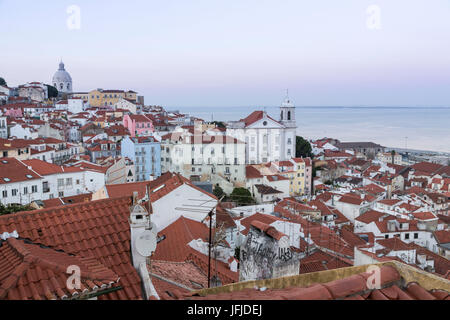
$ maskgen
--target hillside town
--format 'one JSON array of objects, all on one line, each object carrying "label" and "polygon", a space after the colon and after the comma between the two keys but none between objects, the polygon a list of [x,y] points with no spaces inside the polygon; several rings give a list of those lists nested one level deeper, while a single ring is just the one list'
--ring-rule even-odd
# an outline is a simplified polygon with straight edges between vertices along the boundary
[{"label": "hillside town", "polygon": [[[450,167],[447,163],[419,162],[372,141],[361,142],[343,141],[327,137],[317,140],[302,136],[295,105],[289,96],[282,101],[276,117],[258,109],[239,121],[209,121],[150,103],[132,89],[93,89],[87,92],[75,92],[72,78],[62,61],[50,83],[30,82],[14,87],[5,83],[0,88],[0,300],[96,299],[101,300],[183,300],[187,299],[252,300],[269,299],[448,300],[450,289]],[[381,269],[381,288],[368,288],[364,279],[368,278],[367,264]],[[67,286],[71,265],[81,269],[79,286]]]}]

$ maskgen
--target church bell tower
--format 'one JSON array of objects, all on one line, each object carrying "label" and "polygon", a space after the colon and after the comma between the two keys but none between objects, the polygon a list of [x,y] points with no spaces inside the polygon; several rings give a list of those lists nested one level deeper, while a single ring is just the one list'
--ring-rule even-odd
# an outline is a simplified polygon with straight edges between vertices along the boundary
[{"label": "church bell tower", "polygon": [[280,121],[286,128],[295,128],[297,127],[296,123],[295,114],[295,107],[293,103],[291,101],[288,94],[287,94],[286,98],[282,104],[280,108],[281,112]]}]

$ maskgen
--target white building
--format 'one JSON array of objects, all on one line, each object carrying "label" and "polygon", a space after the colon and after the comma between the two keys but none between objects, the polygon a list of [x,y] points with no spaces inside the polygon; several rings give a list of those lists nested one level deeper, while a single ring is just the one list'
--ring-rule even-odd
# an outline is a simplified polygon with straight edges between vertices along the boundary
[{"label": "white building", "polygon": [[161,164],[162,172],[177,172],[188,178],[195,177],[201,181],[210,181],[215,184],[219,184],[228,193],[224,186],[229,184],[231,189],[234,185],[245,186],[245,144],[241,141],[232,137],[219,135],[211,136],[199,133],[194,135],[188,132],[178,131],[162,137],[161,146]]},{"label": "white building", "polygon": [[378,153],[376,157],[377,159],[378,160],[384,163],[389,164],[402,165],[402,156],[399,154],[395,152],[394,154],[390,153]]},{"label": "white building", "polygon": [[19,97],[23,97],[28,98],[34,101],[41,102],[47,99],[48,99],[48,88],[44,83],[38,82],[32,82],[19,86],[18,91]]},{"label": "white building", "polygon": [[204,222],[207,217],[209,212],[213,211],[213,227],[215,224],[215,209],[218,203],[218,199],[213,195],[194,185],[190,181],[178,174],[166,173],[154,181],[148,182],[140,182],[110,185],[106,185],[93,195],[93,200],[97,200],[109,198],[128,196],[134,192],[138,192],[139,200],[143,202],[150,200],[151,208],[151,220],[156,225],[158,230],[163,230],[176,221],[182,216],[189,219],[200,222]]},{"label": "white building", "polygon": [[61,61],[59,65],[59,68],[54,75],[52,79],[52,83],[55,88],[61,93],[71,93],[73,89],[72,83],[72,79],[70,75],[65,69],[64,63]]},{"label": "white building", "polygon": [[37,159],[21,161],[13,158],[4,158],[0,163],[0,174],[2,177],[0,183],[0,189],[1,203],[5,205],[12,204],[20,204],[25,205],[37,200],[46,200],[61,197],[72,196],[81,194],[92,193],[104,186],[105,180],[103,173],[92,169],[85,169],[74,167],[64,167],[51,164]]},{"label": "white building", "polygon": [[32,127],[28,125],[22,124],[16,124],[10,128],[10,136],[19,139],[34,139],[38,138],[38,132]]},{"label": "white building", "polygon": [[118,101],[114,106],[115,110],[120,109],[124,110],[128,110],[131,113],[136,115],[136,114],[140,113],[141,109],[141,106],[131,100],[120,97]]},{"label": "white building", "polygon": [[0,119],[0,138],[5,139],[9,138],[8,137],[8,130],[7,117],[3,116],[1,116]]},{"label": "white building", "polygon": [[296,133],[297,127],[295,117],[295,107],[288,98],[287,98],[280,108],[281,115],[279,121],[272,118],[264,111],[255,111],[246,118],[239,121],[229,122],[227,129],[227,135],[234,137],[246,143],[246,156],[245,158],[246,164],[251,164],[264,163],[272,161],[281,161],[290,159],[295,156],[296,150]]}]

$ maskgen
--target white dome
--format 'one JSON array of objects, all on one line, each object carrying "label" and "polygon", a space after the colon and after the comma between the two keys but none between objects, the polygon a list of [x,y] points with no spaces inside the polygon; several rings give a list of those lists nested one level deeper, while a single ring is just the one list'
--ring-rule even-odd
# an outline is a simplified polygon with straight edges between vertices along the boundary
[{"label": "white dome", "polygon": [[69,73],[65,70],[64,64],[62,61],[59,65],[59,69],[58,70],[54,75],[52,80],[52,84],[56,87],[58,91],[68,93],[72,92],[72,79]]}]

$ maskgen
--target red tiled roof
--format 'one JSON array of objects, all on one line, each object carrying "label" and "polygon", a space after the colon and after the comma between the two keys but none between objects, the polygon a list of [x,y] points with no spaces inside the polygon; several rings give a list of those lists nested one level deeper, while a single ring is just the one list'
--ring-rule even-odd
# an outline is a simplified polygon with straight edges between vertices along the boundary
[{"label": "red tiled roof", "polygon": [[270,175],[268,176],[267,177],[268,181],[272,182],[276,181],[280,181],[289,180],[289,179],[280,175]]},{"label": "red tiled roof", "polygon": [[88,202],[92,200],[92,193],[87,193],[89,194],[83,194],[70,197],[58,198],[51,199],[42,201],[44,205],[43,207],[49,209],[47,208],[51,208],[65,205],[67,204],[84,203]]},{"label": "red tiled roof", "polygon": [[409,245],[397,237],[392,237],[394,238],[382,239],[377,240],[377,243],[390,250],[398,251],[399,250],[412,250]]},{"label": "red tiled roof", "polygon": [[[255,111],[245,118],[240,120],[240,121],[244,122],[246,127],[247,127],[256,122],[262,119],[263,119],[265,111]],[[279,123],[279,122],[267,115],[267,118],[277,123]]]},{"label": "red tiled roof", "polygon": [[61,173],[80,172],[84,171],[77,167],[66,167],[60,166],[53,164],[37,159],[32,159],[30,160],[24,160],[23,163],[28,166],[32,168],[32,170],[36,172],[40,175],[43,176]]},{"label": "red tiled roof", "polygon": [[157,179],[149,183],[150,190],[150,201],[154,202],[162,198],[171,192],[184,184],[189,186],[193,188],[202,193],[203,193],[216,200],[218,200],[216,196],[207,192],[195,185],[189,180],[185,178],[179,174],[174,174],[170,172],[167,172]]},{"label": "red tiled roof", "polygon": [[149,183],[148,181],[138,182],[121,184],[111,185],[104,185],[109,198],[118,198],[122,197],[127,196],[131,197],[134,192],[138,192],[138,198],[141,199],[145,197],[147,193],[147,187]]},{"label": "red tiled roof", "polygon": [[341,202],[347,203],[355,205],[360,205],[365,201],[362,199],[354,196],[348,195],[344,195],[338,200]]},{"label": "red tiled roof", "polygon": [[438,243],[441,244],[450,243],[450,230],[440,230],[438,231],[434,231],[433,233]]},{"label": "red tiled roof", "polygon": [[381,200],[377,202],[385,205],[392,206],[402,201],[399,199],[383,199],[385,200]]},{"label": "red tiled roof", "polygon": [[340,235],[343,240],[352,247],[358,246],[365,245],[368,243],[365,241],[356,234],[353,231],[353,227],[347,226],[343,226],[340,231]]},{"label": "red tiled roof", "polygon": [[300,260],[300,273],[307,273],[320,271],[324,270],[328,270],[353,266],[353,263],[349,260],[330,253],[325,252],[321,250],[315,250],[313,253],[304,258]]},{"label": "red tiled roof", "polygon": [[[234,272],[229,269],[228,265],[221,261],[213,260],[211,264],[211,274],[212,276],[216,275],[221,281],[223,286],[232,283],[238,282],[239,278],[239,272]],[[200,267],[205,274],[208,274],[209,257],[193,249],[190,249],[190,254],[187,256],[186,261],[192,261],[196,266]]]},{"label": "red tiled roof", "polygon": [[[152,282],[159,296],[167,293],[167,291],[171,292],[175,289],[188,292],[187,288],[194,290],[208,287],[207,275],[202,270],[191,261],[181,262],[166,261],[156,260],[152,260],[148,271],[155,275],[158,277],[152,277]],[[165,281],[166,279],[173,282],[172,283]],[[173,284],[174,281],[178,286]]]},{"label": "red tiled roof", "polygon": [[416,249],[416,255],[425,255],[430,258],[434,260],[434,268],[436,273],[440,275],[445,277],[445,276],[450,270],[450,260],[446,259],[446,258],[435,253],[421,246],[416,244],[412,242],[408,244],[412,249]]},{"label": "red tiled roof", "polygon": [[388,228],[388,221],[391,220],[400,220],[398,219],[397,219],[393,216],[390,217],[390,219],[386,218],[385,220],[381,221],[376,221],[375,223],[377,227],[381,233],[393,233],[417,231],[419,230],[417,226],[417,221],[411,220],[407,220],[409,227],[407,230],[400,230],[396,228],[396,230],[394,231],[389,231]]},{"label": "red tiled roof", "polygon": [[274,227],[259,221],[252,221],[251,226],[256,228],[261,231],[265,233],[269,236],[276,240],[280,240],[281,238],[286,236],[285,234],[280,232]]},{"label": "red tiled roof", "polygon": [[254,167],[250,165],[249,165],[247,166],[246,167],[246,178],[249,179],[261,178],[263,177],[261,173]]},{"label": "red tiled roof", "polygon": [[429,212],[414,212],[410,214],[413,215],[415,219],[420,220],[431,220],[438,219],[433,213]]},{"label": "red tiled roof", "polygon": [[366,272],[350,276],[325,283],[316,283],[308,287],[294,287],[278,289],[268,289],[263,291],[255,288],[249,289],[234,290],[230,292],[213,293],[208,294],[204,297],[192,292],[182,298],[192,300],[340,300],[344,299],[369,300],[442,300],[449,299],[449,293],[443,290],[431,291],[426,290],[415,282],[404,285],[400,274],[394,267],[388,266],[381,266],[380,271],[381,279],[380,283],[382,289],[374,289],[368,287],[369,280],[367,281],[371,274]]},{"label": "red tiled roof", "polygon": [[[99,292],[117,286],[119,279],[118,275],[103,265],[94,257],[73,256],[66,253],[32,244],[27,241],[11,238],[5,241],[0,241],[0,300],[40,300],[69,299],[83,295],[85,290],[89,293]],[[67,273],[68,267],[75,265],[80,267],[81,289],[68,289],[66,284],[70,274]]]},{"label": "red tiled roof", "polygon": [[434,173],[443,167],[446,167],[442,165],[434,163],[426,162],[422,162],[412,165],[411,167],[416,171],[424,172],[425,173],[430,174]]},{"label": "red tiled roof", "polygon": [[165,236],[165,239],[159,243],[154,254],[153,259],[158,260],[182,262],[185,261],[190,252],[191,248],[187,245],[193,240],[201,239],[204,241],[208,241],[209,237],[209,228],[204,224],[181,216],[179,219],[158,233],[159,236]]},{"label": "red tiled roof", "polygon": [[240,221],[241,225],[245,227],[247,229],[242,233],[246,234],[248,233],[250,226],[254,223],[252,222],[258,221],[269,225],[276,221],[281,221],[285,220],[271,215],[257,213],[245,218]]},{"label": "red tiled roof", "polygon": [[259,193],[263,195],[272,194],[281,194],[282,192],[275,189],[269,186],[261,184],[256,184],[255,186]]},{"label": "red tiled roof", "polygon": [[27,168],[27,166],[20,161],[14,158],[2,158],[0,161],[0,184],[4,184],[24,181],[33,180],[41,178],[38,174],[31,170]]},{"label": "red tiled roof", "polygon": [[119,285],[124,289],[98,297],[101,299],[116,299],[127,300],[142,299],[141,280],[131,261],[130,248],[130,227],[129,222],[131,199],[127,198],[102,200],[79,204],[69,205],[61,207],[13,214],[13,215],[0,216],[0,233],[17,230],[20,237],[28,239],[33,242],[47,246],[57,250],[61,250],[70,255],[86,258],[93,257],[100,263],[120,277]]},{"label": "red tiled roof", "polygon": [[216,217],[217,221],[216,222],[217,227],[221,226],[222,227],[226,229],[229,228],[235,228],[236,224],[230,214],[223,208],[222,203],[219,203],[219,204],[216,209]]},{"label": "red tiled roof", "polygon": [[375,221],[380,221],[378,220],[386,214],[384,213],[382,213],[375,210],[370,210],[366,212],[357,217],[355,220],[368,224]]}]

